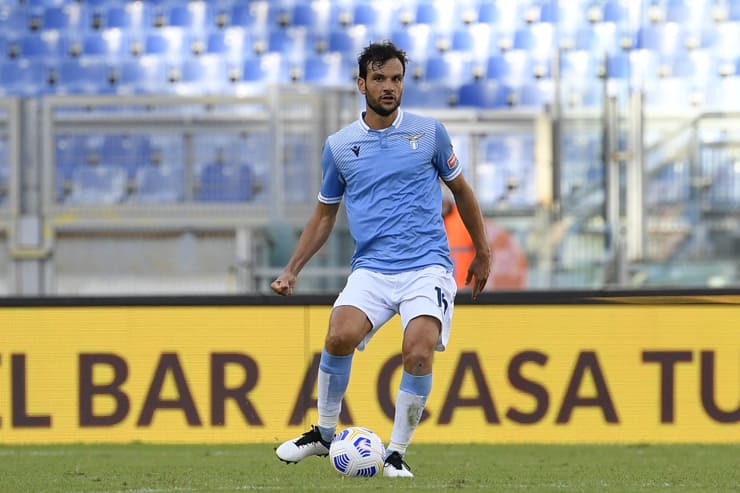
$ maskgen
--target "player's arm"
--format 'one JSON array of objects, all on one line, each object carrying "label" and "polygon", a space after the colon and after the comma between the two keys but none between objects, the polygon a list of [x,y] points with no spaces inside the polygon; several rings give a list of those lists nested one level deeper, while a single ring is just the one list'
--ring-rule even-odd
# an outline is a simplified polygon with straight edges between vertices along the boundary
[{"label": "player's arm", "polygon": [[468,269],[466,280],[467,285],[473,280],[472,295],[474,300],[483,289],[489,277],[492,263],[492,253],[487,238],[479,204],[472,189],[465,179],[461,172],[454,179],[445,182],[453,194],[461,218],[473,242],[475,255]]},{"label": "player's arm", "polygon": [[326,204],[319,201],[314,211],[300,237],[293,253],[283,271],[271,284],[271,288],[275,293],[286,296],[292,294],[298,274],[306,264],[325,243],[334,227],[338,210],[340,204]]}]

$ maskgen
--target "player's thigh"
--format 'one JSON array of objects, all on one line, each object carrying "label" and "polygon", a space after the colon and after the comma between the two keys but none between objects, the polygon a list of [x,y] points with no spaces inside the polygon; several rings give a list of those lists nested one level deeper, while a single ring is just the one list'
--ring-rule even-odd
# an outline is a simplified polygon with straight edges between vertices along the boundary
[{"label": "player's thigh", "polygon": [[332,354],[338,355],[349,354],[358,346],[363,339],[370,331],[372,326],[366,314],[360,309],[351,305],[340,305],[333,308],[331,313],[330,320],[325,343],[327,350]]}]

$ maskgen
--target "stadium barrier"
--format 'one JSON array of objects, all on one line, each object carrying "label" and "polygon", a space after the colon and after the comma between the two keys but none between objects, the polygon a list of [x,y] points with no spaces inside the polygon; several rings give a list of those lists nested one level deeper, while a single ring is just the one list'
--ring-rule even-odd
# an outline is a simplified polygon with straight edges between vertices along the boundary
[{"label": "stadium barrier", "polygon": [[[295,435],[316,421],[315,375],[333,297],[301,296],[290,298],[264,297],[97,298],[3,299],[0,305],[0,443],[132,442],[246,442],[275,443]],[[434,388],[415,438],[418,442],[538,443],[582,442],[658,443],[663,442],[740,442],[740,333],[737,329],[740,294],[739,290],[675,291],[658,293],[632,292],[486,293],[474,304],[465,293],[459,294],[449,348],[436,356]],[[341,416],[342,425],[367,425],[385,437],[389,436],[401,365],[400,353],[401,329],[396,316],[354,360],[352,377]]]}]

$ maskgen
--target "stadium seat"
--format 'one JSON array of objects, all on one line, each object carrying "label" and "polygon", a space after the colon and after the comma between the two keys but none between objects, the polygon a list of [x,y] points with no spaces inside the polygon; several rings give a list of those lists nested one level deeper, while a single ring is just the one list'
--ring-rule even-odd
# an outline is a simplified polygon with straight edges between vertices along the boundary
[{"label": "stadium seat", "polygon": [[557,43],[555,39],[555,29],[553,24],[547,23],[539,23],[517,29],[514,35],[512,48],[515,50],[523,50],[529,52],[529,57],[535,60],[547,60],[551,58],[555,49],[557,48]]},{"label": "stadium seat", "polygon": [[8,50],[17,50],[18,56],[31,59],[45,59],[51,61],[59,59],[66,55],[66,41],[68,40],[57,31],[45,31],[37,33],[25,34],[14,42],[17,48],[10,46]]},{"label": "stadium seat", "polygon": [[125,60],[115,67],[117,73],[116,92],[126,94],[155,93],[160,93],[167,92],[168,88],[167,73],[167,68],[163,60],[155,56],[149,55],[131,59]]},{"label": "stadium seat", "polygon": [[252,53],[252,43],[251,36],[245,28],[237,26],[232,26],[210,32],[207,38],[205,52],[208,54],[220,55],[228,62],[234,62],[239,61]]},{"label": "stadium seat", "polygon": [[449,33],[461,24],[462,24],[457,7],[456,2],[452,2],[444,0],[418,0],[415,8],[414,23],[429,25],[435,33]]},{"label": "stadium seat", "polygon": [[455,51],[451,51],[428,59],[425,65],[424,76],[425,81],[445,85],[449,87],[457,87],[473,80],[473,66],[471,57],[465,52]]},{"label": "stadium seat", "polygon": [[0,32],[6,35],[13,36],[28,33],[28,20],[27,11],[24,7],[7,4],[5,5],[0,5]]},{"label": "stadium seat", "polygon": [[417,63],[424,63],[430,55],[436,54],[432,44],[433,34],[429,25],[412,25],[407,27],[393,31],[390,38],[398,47],[406,52],[411,60]]},{"label": "stadium seat", "polygon": [[180,27],[185,29],[191,33],[202,33],[208,30],[209,26],[213,25],[213,12],[209,3],[202,0],[192,1],[172,4],[167,6],[166,17],[168,26]]},{"label": "stadium seat", "polygon": [[150,26],[151,22],[151,5],[145,2],[132,2],[120,3],[116,2],[109,5],[105,13],[105,27],[110,28],[120,28],[126,30],[131,35],[140,34]]},{"label": "stadium seat", "polygon": [[255,30],[262,31],[268,28],[268,18],[269,2],[265,1],[254,1],[252,2],[234,2],[229,10],[229,25],[251,28]]},{"label": "stadium seat", "polygon": [[378,11],[378,7],[372,2],[357,2],[354,7],[353,16],[353,20],[354,24],[358,24],[368,26],[373,30],[380,18],[380,14]]},{"label": "stadium seat", "polygon": [[511,86],[519,86],[534,77],[531,61],[527,52],[523,50],[514,50],[501,54],[493,55],[487,60],[486,73],[487,78],[497,80]]},{"label": "stadium seat", "polygon": [[76,205],[110,205],[122,202],[126,195],[128,182],[126,171],[122,168],[114,166],[85,166],[76,168],[72,174],[72,189],[70,194],[66,197],[65,204]]},{"label": "stadium seat", "polygon": [[40,30],[55,30],[68,31],[79,30],[85,26],[85,19],[86,11],[85,6],[78,3],[73,3],[67,2],[63,5],[47,6],[42,10]]},{"label": "stadium seat", "polygon": [[303,80],[310,83],[321,85],[335,86],[352,87],[351,71],[348,67],[342,54],[337,52],[331,52],[319,55],[313,55],[306,58],[303,67]]},{"label": "stadium seat", "polygon": [[190,56],[191,52],[190,39],[186,30],[179,27],[166,27],[157,30],[148,32],[145,37],[143,53],[147,55],[156,55],[167,61],[179,61]]},{"label": "stadium seat", "polygon": [[328,39],[328,45],[327,47],[329,51],[338,52],[356,58],[362,49],[367,45],[370,40],[367,27],[363,25],[357,25],[342,29],[336,29],[329,32]]},{"label": "stadium seat", "polygon": [[281,53],[267,53],[261,56],[250,56],[244,59],[242,69],[241,80],[250,83],[268,84],[272,83],[289,82],[290,80],[288,65]]},{"label": "stadium seat", "polygon": [[180,77],[176,84],[175,93],[183,95],[202,95],[207,94],[212,95],[221,93],[227,87],[228,79],[225,60],[220,56],[216,55],[202,55],[202,56],[190,58],[184,61],[180,67]]},{"label": "stadium seat", "polygon": [[513,89],[500,82],[493,80],[482,80],[462,85],[459,89],[458,106],[465,107],[476,107],[485,109],[496,108],[503,108],[511,105],[515,102]]},{"label": "stadium seat", "polygon": [[447,85],[429,82],[423,80],[419,81],[414,81],[410,79],[404,84],[404,92],[402,102],[403,106],[409,108],[447,108],[456,106],[458,102],[457,87],[454,88]]},{"label": "stadium seat", "polygon": [[638,49],[644,49],[654,51],[662,56],[674,56],[679,52],[684,50],[685,40],[685,36],[681,25],[674,23],[664,23],[657,25],[645,25],[640,28],[637,33],[634,47]]},{"label": "stadium seat", "polygon": [[300,27],[304,27],[315,33],[321,33],[325,34],[334,26],[331,22],[331,16],[334,2],[311,1],[304,3],[296,3],[292,8],[290,25]]},{"label": "stadium seat", "polygon": [[492,34],[490,25],[483,23],[474,23],[462,26],[456,29],[451,36],[451,44],[450,49],[453,51],[463,51],[469,53],[476,62],[484,62],[489,57]]},{"label": "stadium seat", "polygon": [[308,29],[304,27],[290,27],[281,29],[274,29],[269,33],[267,51],[282,53],[283,56],[295,61],[303,59],[312,49],[310,45],[310,33]]},{"label": "stadium seat", "polygon": [[623,2],[620,0],[608,0],[604,5],[602,18],[604,22],[614,23],[620,25],[627,21],[627,17],[628,13]]},{"label": "stadium seat", "polygon": [[195,200],[203,202],[243,202],[251,200],[254,196],[255,184],[254,176],[250,166],[246,164],[242,165],[233,165],[221,163],[212,163],[204,167],[198,178],[198,185]]},{"label": "stadium seat", "polygon": [[151,151],[148,139],[141,135],[119,134],[106,134],[98,150],[100,163],[107,166],[119,166],[125,169],[129,178],[133,178],[138,169],[149,164]]},{"label": "stadium seat", "polygon": [[128,39],[122,30],[113,28],[86,33],[82,39],[80,56],[92,58],[100,58],[115,61],[124,58],[128,55]]},{"label": "stadium seat", "polygon": [[157,204],[170,203],[174,203],[182,201],[184,197],[184,187],[183,172],[182,168],[176,168],[172,166],[160,165],[162,166],[152,166],[150,165],[137,169],[134,179],[134,183],[133,192],[128,200],[133,203]]},{"label": "stadium seat", "polygon": [[111,81],[111,74],[112,70],[108,62],[101,60],[82,57],[84,58],[65,60],[58,65],[57,71],[56,92],[59,94],[102,94],[114,92],[114,85]]},{"label": "stadium seat", "polygon": [[53,88],[50,81],[51,66],[47,63],[25,59],[18,59],[0,62],[0,88],[6,96],[23,96],[28,97],[39,96],[51,92]]}]

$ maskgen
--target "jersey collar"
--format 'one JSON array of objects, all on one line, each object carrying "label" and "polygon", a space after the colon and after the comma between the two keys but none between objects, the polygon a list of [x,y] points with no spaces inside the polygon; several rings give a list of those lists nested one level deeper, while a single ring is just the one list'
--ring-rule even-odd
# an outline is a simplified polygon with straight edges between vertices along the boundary
[{"label": "jersey collar", "polygon": [[[393,122],[391,126],[397,129],[400,127],[403,117],[403,111],[399,106],[396,119]],[[366,112],[362,110],[359,120],[359,124],[364,131],[367,132],[371,131],[370,127],[365,123],[364,118]]]}]

